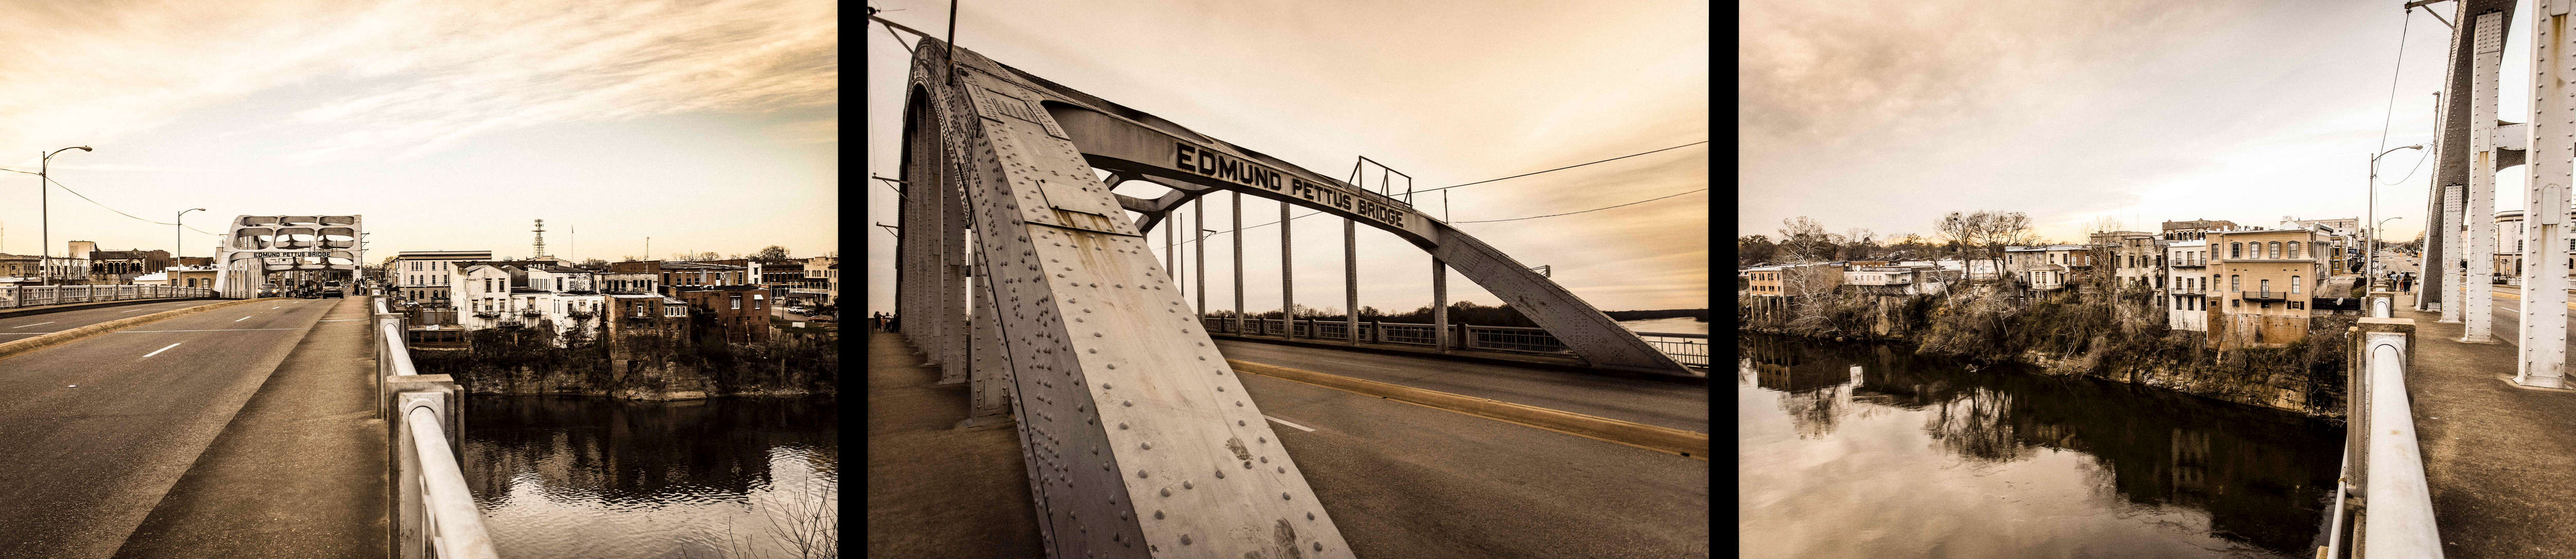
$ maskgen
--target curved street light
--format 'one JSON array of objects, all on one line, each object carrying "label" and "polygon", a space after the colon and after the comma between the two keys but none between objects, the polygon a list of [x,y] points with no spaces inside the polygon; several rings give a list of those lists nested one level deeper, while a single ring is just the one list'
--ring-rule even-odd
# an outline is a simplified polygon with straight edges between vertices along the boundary
[{"label": "curved street light", "polygon": [[50,286],[53,274],[49,260],[50,249],[49,210],[48,196],[51,182],[47,175],[50,158],[59,153],[73,149],[79,149],[86,152],[95,150],[89,146],[73,146],[52,151],[43,155],[40,161],[40,226],[41,230],[39,267],[43,272],[42,285]]}]

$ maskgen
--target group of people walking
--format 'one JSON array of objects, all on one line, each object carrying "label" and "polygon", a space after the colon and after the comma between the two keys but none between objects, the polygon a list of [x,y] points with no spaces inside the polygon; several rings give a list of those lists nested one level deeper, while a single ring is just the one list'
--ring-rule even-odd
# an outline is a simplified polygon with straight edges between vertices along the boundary
[{"label": "group of people walking", "polygon": [[884,312],[877,312],[872,314],[870,321],[871,330],[877,332],[899,332],[899,323],[897,317]]}]

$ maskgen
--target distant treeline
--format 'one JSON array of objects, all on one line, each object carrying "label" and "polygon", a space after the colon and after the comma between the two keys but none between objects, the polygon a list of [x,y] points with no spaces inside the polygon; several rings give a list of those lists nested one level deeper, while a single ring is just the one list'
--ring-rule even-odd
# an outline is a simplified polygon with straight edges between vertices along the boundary
[{"label": "distant treeline", "polygon": [[1710,320],[1711,313],[1708,308],[1695,309],[1638,310],[1630,311],[1605,311],[1606,315],[1615,320],[1639,320],[1690,317],[1702,322]]}]

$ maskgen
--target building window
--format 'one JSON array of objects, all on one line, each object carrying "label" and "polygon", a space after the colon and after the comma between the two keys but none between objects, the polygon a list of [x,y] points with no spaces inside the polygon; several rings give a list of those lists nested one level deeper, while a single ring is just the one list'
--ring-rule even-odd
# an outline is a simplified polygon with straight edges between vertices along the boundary
[{"label": "building window", "polygon": [[2236,308],[2241,307],[2241,300],[2235,299],[2230,299],[2230,308]]},{"label": "building window", "polygon": [[2231,288],[2230,291],[2235,292],[2241,292],[2241,275],[2233,275],[2229,276]]},{"label": "building window", "polygon": [[2258,279],[2258,291],[2263,292],[2269,292],[2269,279]]},{"label": "building window", "polygon": [[2231,252],[2231,258],[2242,258],[2242,243],[2230,243]]},{"label": "building window", "polygon": [[2290,279],[2290,294],[2295,295],[2300,294],[2301,284],[2301,280],[2300,276],[2292,276]]},{"label": "building window", "polygon": [[2267,253],[2269,258],[2276,259],[2281,258],[2281,245],[2278,241],[2268,243],[2269,249]]}]

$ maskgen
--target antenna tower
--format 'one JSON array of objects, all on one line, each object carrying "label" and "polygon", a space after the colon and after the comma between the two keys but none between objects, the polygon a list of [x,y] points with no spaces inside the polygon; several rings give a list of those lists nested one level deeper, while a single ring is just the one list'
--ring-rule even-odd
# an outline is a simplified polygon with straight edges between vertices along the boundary
[{"label": "antenna tower", "polygon": [[537,219],[535,222],[533,249],[530,258],[531,260],[540,259],[546,255],[545,244],[543,238],[543,219]]}]

